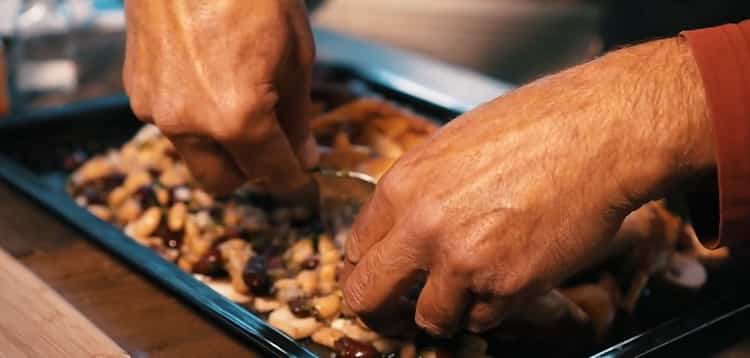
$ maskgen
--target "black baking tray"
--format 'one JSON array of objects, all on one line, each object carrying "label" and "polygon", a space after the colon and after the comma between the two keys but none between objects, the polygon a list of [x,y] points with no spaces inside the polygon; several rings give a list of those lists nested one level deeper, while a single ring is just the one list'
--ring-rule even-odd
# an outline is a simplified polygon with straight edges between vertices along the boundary
[{"label": "black baking tray", "polygon": [[[83,232],[94,241],[232,331],[272,356],[316,357],[316,352],[281,333],[247,310],[226,299],[147,248],[126,237],[121,230],[96,218],[85,209],[78,206],[65,191],[69,171],[66,161],[74,151],[95,154],[117,147],[129,139],[141,125],[133,116],[125,96],[121,95],[6,119],[0,125],[0,175],[4,180]],[[634,316],[638,318],[618,325],[619,334],[607,341],[571,350],[577,355],[601,357],[631,357],[666,352],[680,352],[680,347],[690,347],[691,337],[700,337],[702,350],[713,344],[726,345],[727,332],[735,332],[750,316],[750,277],[740,263],[745,260],[734,260],[719,270],[710,272],[708,285],[698,294],[672,301],[672,297],[647,290]],[[398,90],[353,68],[328,64],[319,66],[317,76],[324,85],[318,87],[318,92],[334,105],[360,95],[377,95],[398,103],[439,122],[447,121],[459,113]],[[541,353],[527,346],[506,346],[499,342],[490,342],[491,350],[501,356],[536,356]],[[546,342],[531,342],[539,348]]]}]

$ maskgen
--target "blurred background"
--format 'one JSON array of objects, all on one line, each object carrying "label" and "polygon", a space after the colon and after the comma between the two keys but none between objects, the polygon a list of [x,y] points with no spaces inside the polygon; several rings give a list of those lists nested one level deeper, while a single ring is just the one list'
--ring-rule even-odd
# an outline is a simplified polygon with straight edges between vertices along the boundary
[{"label": "blurred background", "polygon": [[[601,42],[597,34],[601,10],[600,2],[553,0],[329,0],[310,2],[312,22],[318,26],[416,52],[454,64],[465,66],[512,83],[522,83],[539,76],[585,60],[600,50]],[[0,33],[3,37],[6,71],[6,97],[13,97],[13,113],[81,100],[122,91],[120,68],[124,51],[122,0],[0,0]]]},{"label": "blurred background", "polygon": [[[541,76],[587,60],[614,46],[675,34],[680,30],[742,19],[750,7],[750,0],[658,0],[308,0],[313,25],[415,52],[453,64],[460,65],[513,84],[522,84]],[[3,45],[0,52],[4,53],[0,68],[0,113],[18,112],[121,92],[121,67],[124,51],[122,0],[0,0],[0,33]],[[13,99],[9,110],[8,98]]]}]

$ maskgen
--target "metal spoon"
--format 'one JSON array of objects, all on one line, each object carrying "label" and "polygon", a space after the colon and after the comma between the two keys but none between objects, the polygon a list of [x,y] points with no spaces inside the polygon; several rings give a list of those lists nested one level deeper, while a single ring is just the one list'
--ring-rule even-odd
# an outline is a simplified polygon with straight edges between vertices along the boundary
[{"label": "metal spoon", "polygon": [[334,237],[343,230],[348,230],[352,225],[361,206],[365,204],[374,191],[376,183],[374,178],[364,173],[344,170],[336,170],[315,168],[311,172],[318,187],[319,203],[319,215],[326,231]]}]

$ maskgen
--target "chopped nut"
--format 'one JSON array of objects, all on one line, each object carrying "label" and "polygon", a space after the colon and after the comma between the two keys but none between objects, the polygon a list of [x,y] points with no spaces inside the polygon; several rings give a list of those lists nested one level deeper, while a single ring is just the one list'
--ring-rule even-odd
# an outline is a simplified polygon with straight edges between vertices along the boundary
[{"label": "chopped nut", "polygon": [[369,343],[374,341],[380,338],[378,334],[368,329],[363,327],[355,322],[354,320],[342,318],[337,318],[331,322],[330,326],[341,331],[348,337],[353,339],[357,341]]},{"label": "chopped nut", "polygon": [[327,327],[321,327],[311,337],[314,342],[321,345],[329,348],[333,348],[336,341],[345,336],[343,333],[335,329]]},{"label": "chopped nut", "polygon": [[192,198],[195,202],[197,204],[201,207],[207,208],[212,206],[214,202],[212,198],[204,191],[199,189],[196,189],[192,191]]},{"label": "chopped nut", "polygon": [[142,187],[147,185],[151,183],[151,178],[150,174],[146,171],[138,171],[130,174],[126,177],[125,181],[122,186],[126,194],[130,195],[134,193]]},{"label": "chopped nut", "polygon": [[340,309],[341,299],[338,294],[332,294],[322,297],[318,297],[313,299],[312,304],[318,314],[318,316],[324,319],[330,319],[334,317],[339,313]]},{"label": "chopped nut", "polygon": [[111,210],[107,207],[102,205],[89,205],[87,208],[90,212],[100,219],[104,221],[109,221],[111,220],[113,215]]},{"label": "chopped nut", "polygon": [[178,202],[171,207],[168,214],[168,226],[170,230],[177,231],[182,230],[186,220],[187,216],[187,207],[183,202]]},{"label": "chopped nut", "polygon": [[269,316],[268,321],[271,325],[287,334],[294,339],[301,339],[309,337],[317,330],[320,328],[321,324],[313,317],[303,318],[298,318],[294,316],[288,307],[283,307],[273,311]]},{"label": "chopped nut", "polygon": [[237,292],[229,282],[221,280],[214,280],[203,278],[205,279],[201,280],[214,290],[223,296],[237,303],[244,304],[248,303],[253,299],[250,296]]},{"label": "chopped nut", "polygon": [[[372,342],[372,344],[380,353],[384,354],[393,353],[399,351],[401,343],[392,339],[385,338],[381,338]],[[480,357],[478,356],[471,356],[474,357]]]},{"label": "chopped nut", "polygon": [[159,225],[162,216],[162,212],[160,208],[156,207],[152,207],[147,210],[143,213],[139,219],[132,224],[131,230],[134,237],[148,237],[156,230]]},{"label": "chopped nut", "polygon": [[318,291],[324,294],[328,294],[334,291],[337,285],[336,280],[336,276],[337,264],[327,264],[322,266],[318,272],[319,279],[318,286]]},{"label": "chopped nut", "polygon": [[262,297],[256,297],[253,302],[253,309],[260,313],[264,313],[269,312],[283,306],[283,303],[279,301]]},{"label": "chopped nut", "polygon": [[288,251],[286,255],[288,258],[291,267],[298,268],[308,259],[314,255],[313,243],[311,239],[302,239],[294,244]]},{"label": "chopped nut", "polygon": [[399,354],[399,358],[417,358],[417,351],[416,346],[412,343],[407,343],[402,346],[400,351]]},{"label": "chopped nut", "polygon": [[296,279],[305,295],[311,296],[316,292],[318,285],[318,276],[316,272],[307,270],[303,270],[297,275]]},{"label": "chopped nut", "polygon": [[230,276],[232,284],[237,291],[244,294],[250,291],[245,283],[243,277],[243,273],[245,266],[248,261],[254,254],[249,243],[239,239],[233,239],[219,245],[219,251],[220,251],[225,263],[225,268]]},{"label": "chopped nut", "polygon": [[76,171],[72,177],[72,179],[75,184],[82,185],[89,182],[106,176],[112,173],[115,169],[113,164],[107,157],[95,157],[84,164]]},{"label": "chopped nut", "polygon": [[300,297],[304,297],[304,292],[300,286],[297,280],[293,279],[281,279],[276,281],[273,285],[276,297],[280,300],[284,302],[288,302]]}]

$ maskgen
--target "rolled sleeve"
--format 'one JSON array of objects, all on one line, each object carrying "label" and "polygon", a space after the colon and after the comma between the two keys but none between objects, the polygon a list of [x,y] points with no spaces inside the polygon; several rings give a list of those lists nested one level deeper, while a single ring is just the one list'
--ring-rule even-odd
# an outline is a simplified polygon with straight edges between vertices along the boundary
[{"label": "rolled sleeve", "polygon": [[[735,244],[750,235],[750,158],[748,154],[750,147],[750,19],[737,24],[730,24],[698,30],[686,31],[681,34],[687,41],[700,71],[713,124],[716,146],[717,171],[716,176],[718,185],[708,189],[708,193],[718,188],[718,224],[696,225],[703,243],[709,247]],[[695,205],[691,205],[691,216],[701,215],[693,212]],[[705,217],[716,218],[709,213]],[[712,209],[703,207],[698,210]]]}]

